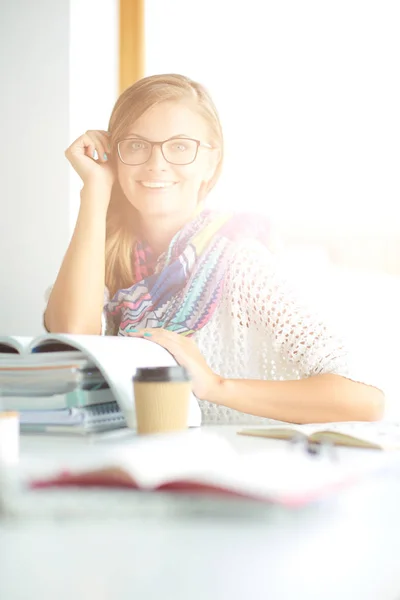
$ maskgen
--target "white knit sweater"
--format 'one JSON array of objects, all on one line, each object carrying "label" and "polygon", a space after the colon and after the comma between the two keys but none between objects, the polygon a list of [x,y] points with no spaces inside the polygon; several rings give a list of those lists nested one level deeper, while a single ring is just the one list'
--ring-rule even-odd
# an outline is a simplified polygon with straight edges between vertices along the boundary
[{"label": "white knit sweater", "polygon": [[[225,378],[237,378],[275,380],[292,380],[325,373],[337,374],[361,382],[380,387],[372,373],[361,364],[357,364],[357,357],[346,349],[342,340],[315,312],[310,310],[279,273],[274,257],[261,242],[245,239],[239,245],[228,270],[222,300],[208,324],[194,335],[194,339],[211,369]],[[266,420],[205,401],[200,401],[203,423],[261,423]],[[103,333],[111,334],[104,314],[103,323]]]}]

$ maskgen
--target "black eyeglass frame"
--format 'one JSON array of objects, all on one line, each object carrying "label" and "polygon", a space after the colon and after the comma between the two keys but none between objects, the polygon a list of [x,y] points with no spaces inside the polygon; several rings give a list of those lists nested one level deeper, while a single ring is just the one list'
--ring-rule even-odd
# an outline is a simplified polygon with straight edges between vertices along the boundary
[{"label": "black eyeglass frame", "polygon": [[[130,137],[121,139],[117,143],[117,151],[120,161],[124,164],[128,166],[139,166],[146,163],[151,158],[154,146],[159,146],[161,150],[163,156],[166,161],[170,164],[184,166],[191,164],[196,160],[198,153],[199,147],[203,147],[207,149],[214,149],[214,147],[209,144],[193,138],[179,137],[174,136],[163,141],[158,141],[152,142],[146,139],[137,137]],[[164,153],[163,146],[166,143],[173,140],[182,141],[191,141],[196,143],[196,150],[194,158],[190,161],[186,163],[175,163],[167,159]],[[145,161],[138,163],[128,163],[123,160],[121,155],[120,148],[120,144],[129,140],[135,140],[145,142],[151,146],[150,151],[149,157]]]}]

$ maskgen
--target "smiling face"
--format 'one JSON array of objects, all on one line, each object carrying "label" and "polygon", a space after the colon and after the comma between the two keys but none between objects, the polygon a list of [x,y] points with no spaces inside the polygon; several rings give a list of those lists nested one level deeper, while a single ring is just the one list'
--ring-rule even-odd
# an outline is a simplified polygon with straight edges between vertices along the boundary
[{"label": "smiling face", "polygon": [[[218,152],[203,146],[199,146],[196,159],[190,164],[172,164],[165,159],[160,146],[153,146],[151,154],[147,161],[139,165],[128,165],[118,160],[118,179],[125,196],[138,212],[142,220],[148,221],[152,218],[166,217],[179,219],[183,223],[191,218],[198,205],[200,188],[213,177],[218,161]],[[128,162],[140,162],[147,157],[146,150],[147,142],[160,142],[174,138],[190,138],[211,145],[209,127],[206,119],[182,102],[164,102],[154,106],[143,114],[126,133],[125,138],[133,138],[128,143],[124,142],[124,152],[121,157]],[[180,142],[175,140],[163,148],[169,160],[183,161],[182,156],[189,151],[185,141]],[[127,152],[135,158],[126,160]]]}]

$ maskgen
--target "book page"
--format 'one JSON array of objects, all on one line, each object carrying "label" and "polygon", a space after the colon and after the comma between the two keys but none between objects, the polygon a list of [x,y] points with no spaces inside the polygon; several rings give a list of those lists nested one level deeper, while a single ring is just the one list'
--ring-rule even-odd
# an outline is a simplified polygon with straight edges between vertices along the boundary
[{"label": "book page", "polygon": [[26,336],[0,336],[0,356],[3,354],[11,354],[13,350],[17,350],[18,354],[24,354],[27,350],[33,338]]},{"label": "book page", "polygon": [[182,432],[141,438],[132,446],[119,449],[116,456],[110,459],[110,464],[116,464],[124,471],[143,489],[154,489],[177,480],[193,479],[214,471],[222,472],[236,459],[236,453],[227,440],[222,437],[198,430],[191,430]]},{"label": "book page", "polygon": [[238,456],[236,460],[227,462],[223,469],[216,467],[196,478],[195,481],[238,494],[260,499],[273,501],[292,506],[304,504],[314,499],[319,498],[338,488],[349,484],[365,476],[377,466],[373,460],[371,465],[364,463],[363,467],[358,463],[353,465],[332,461],[326,458],[315,458],[304,452],[293,452],[286,448],[273,448]]},{"label": "book page", "polygon": [[[106,446],[96,445],[88,448],[78,461],[75,455],[67,456],[61,465],[54,464],[50,471],[44,460],[35,470],[34,479],[43,481],[43,477],[50,477],[50,483],[53,478],[60,483],[69,479],[84,484],[96,481],[105,486],[123,482],[130,485],[144,489],[151,490],[174,481],[194,478],[210,472],[218,465],[220,472],[224,471],[227,464],[235,460],[236,453],[226,439],[211,433],[205,432],[200,429],[193,429],[175,433],[165,433],[161,435],[138,436],[132,443],[114,446]],[[66,474],[66,478],[59,475],[61,471]]]},{"label": "book page", "polygon": [[106,449],[96,446],[96,453],[88,453],[72,466],[66,462],[47,478],[37,472],[33,487],[45,487],[49,485],[80,485],[129,486],[147,490],[171,490],[185,492],[221,492],[277,502],[289,505],[300,505],[368,475],[385,464],[372,460],[352,465],[309,456],[307,453],[292,452],[287,449],[271,449],[243,454],[239,454],[224,437],[199,430],[193,430],[179,433],[140,437],[133,443]]},{"label": "book page", "polygon": [[250,428],[246,427],[237,432],[238,434],[277,439],[290,439],[295,438],[298,436],[302,436],[306,438],[315,431],[317,430],[316,425],[302,425],[280,424],[275,425],[270,425]]},{"label": "book page", "polygon": [[329,440],[340,445],[366,447],[388,450],[400,449],[400,423],[392,423],[383,421],[377,422],[348,422],[328,423],[318,429],[318,439],[324,439]]},{"label": "book page", "polygon": [[237,432],[244,435],[252,435],[262,437],[278,439],[292,439],[298,434],[303,434],[311,441],[321,442],[325,440],[338,445],[376,448],[381,449],[393,449],[400,448],[400,424],[384,422],[355,422],[348,422],[316,423],[297,425],[279,425],[263,426],[256,428],[245,428]]},{"label": "book page", "polygon": [[[109,384],[115,398],[124,412],[128,423],[132,428],[136,423],[134,407],[133,377],[137,368],[144,367],[173,366],[177,364],[175,360],[169,352],[154,342],[147,339],[119,336],[81,335],[57,334],[47,334],[33,340],[31,347],[32,351],[57,341],[66,343],[84,352],[97,366]],[[201,422],[201,411],[196,399],[192,394],[189,409],[189,426],[199,426]]]}]

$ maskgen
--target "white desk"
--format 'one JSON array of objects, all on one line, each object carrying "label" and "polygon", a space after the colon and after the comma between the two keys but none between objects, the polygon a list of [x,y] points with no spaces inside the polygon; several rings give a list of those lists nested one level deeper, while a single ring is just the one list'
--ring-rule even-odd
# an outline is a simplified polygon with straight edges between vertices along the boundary
[{"label": "white desk", "polygon": [[[135,494],[129,491],[82,491],[48,490],[34,493],[23,500],[19,518],[0,521],[0,598],[7,600],[34,598],[42,600],[112,600],[151,599],[198,600],[257,598],[276,600],[295,598],[301,600],[397,600],[400,596],[400,478],[382,477],[349,489],[320,503],[295,510],[245,501],[193,499],[159,494]],[[40,438],[32,436],[22,437],[22,454],[60,457],[65,452],[79,452],[96,444],[129,443],[129,432],[94,441]],[[228,437],[241,452],[283,443],[235,435],[236,427],[204,427]],[[359,451],[341,450],[341,455],[351,460]]]}]

